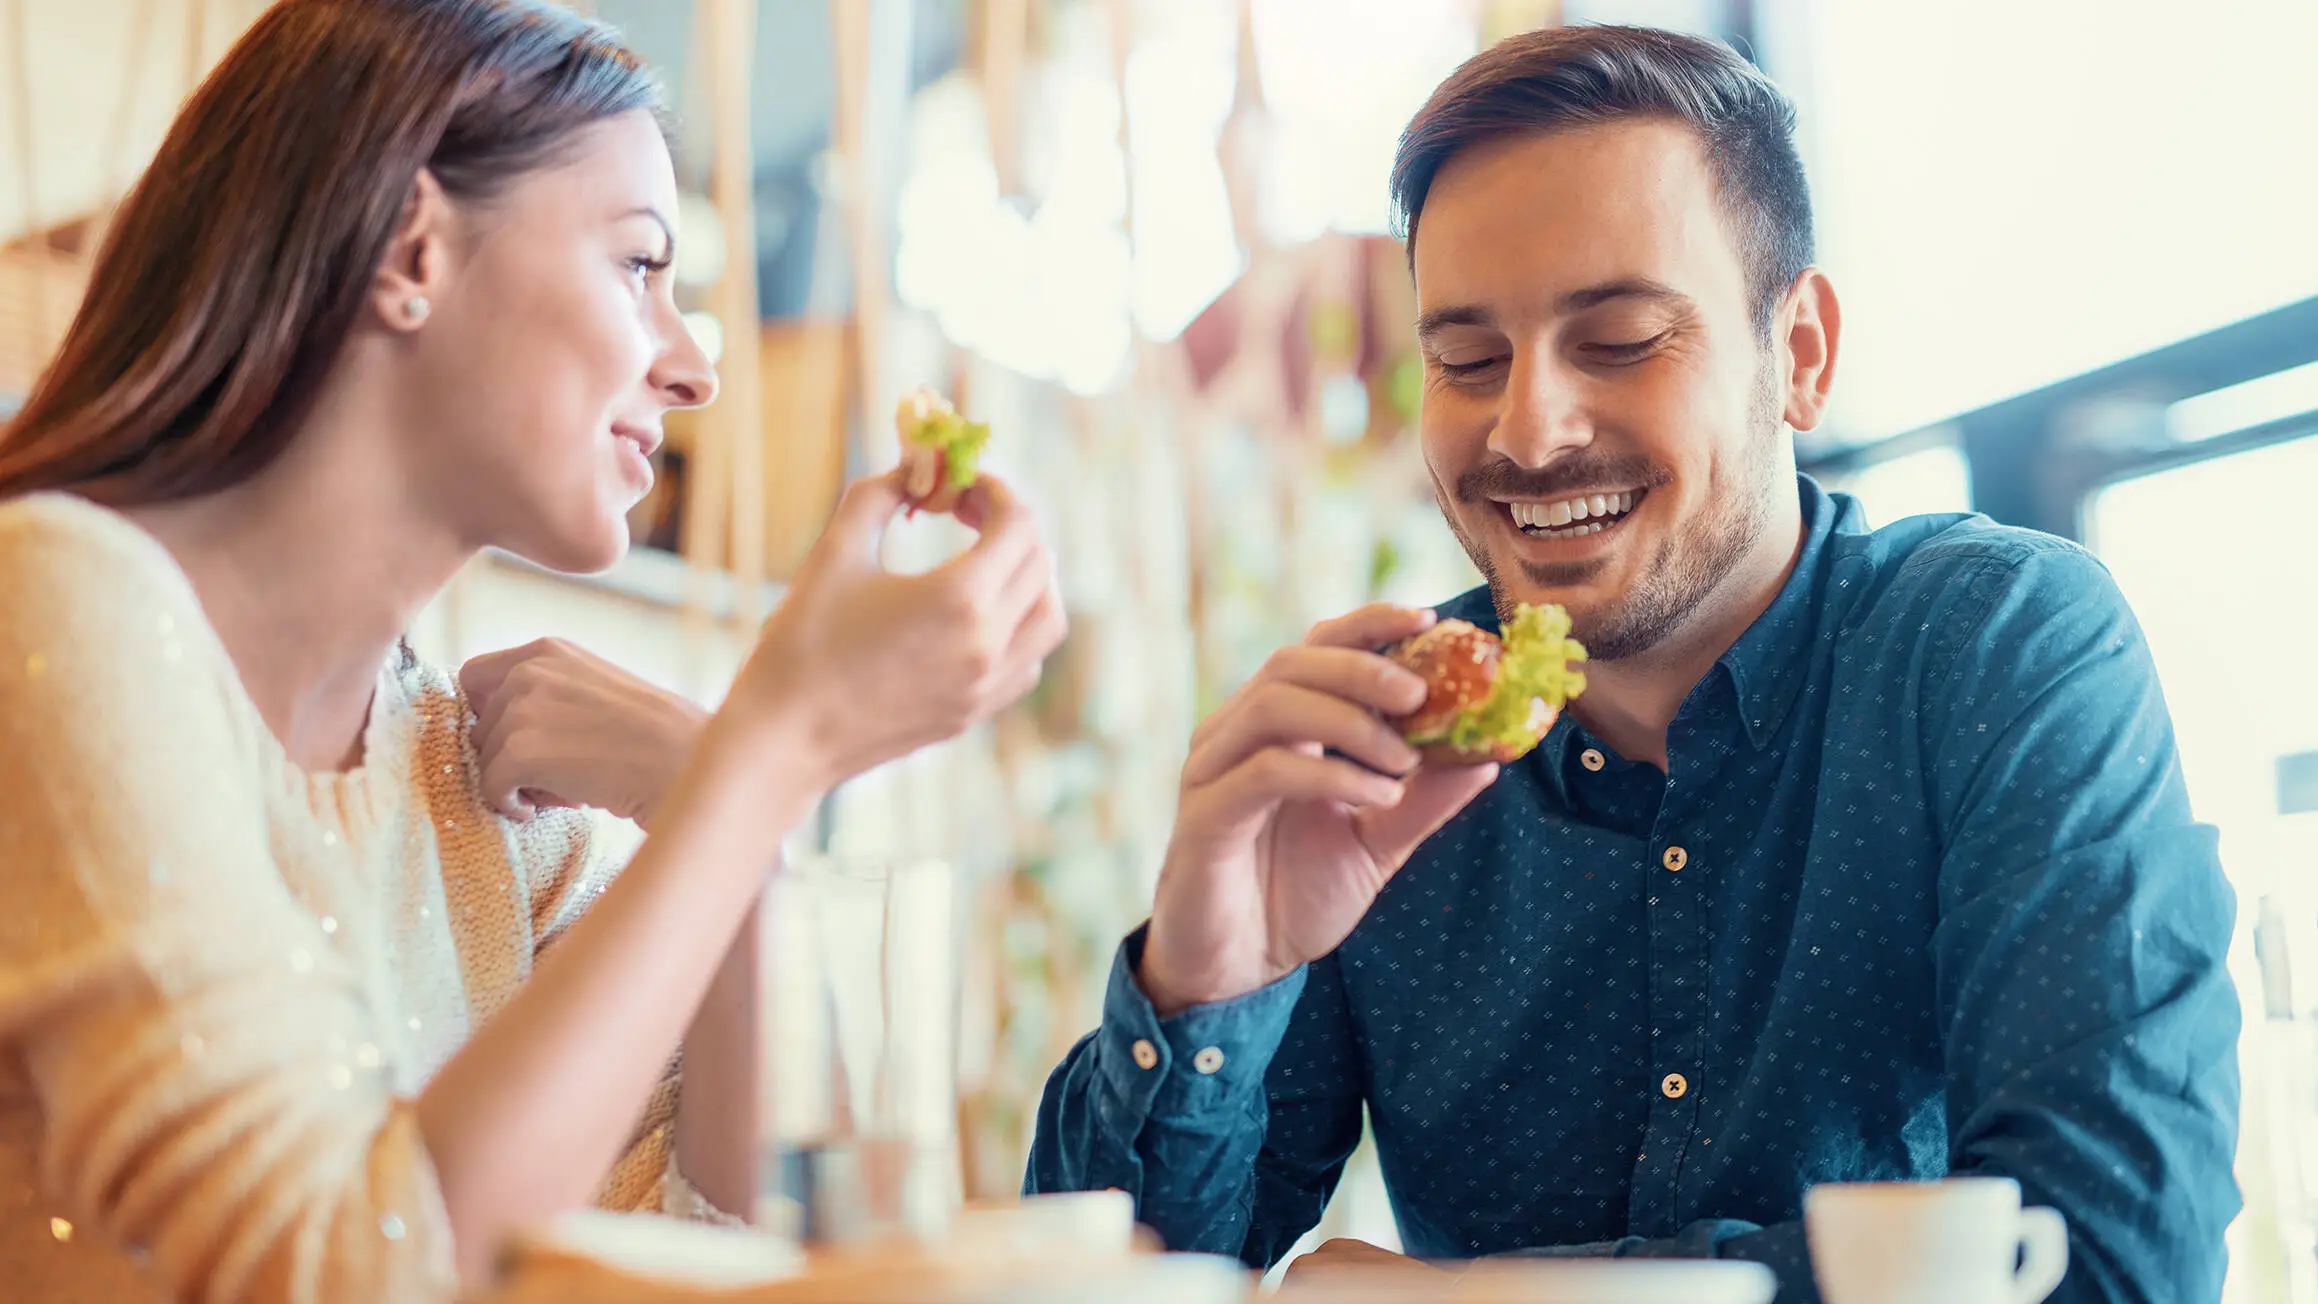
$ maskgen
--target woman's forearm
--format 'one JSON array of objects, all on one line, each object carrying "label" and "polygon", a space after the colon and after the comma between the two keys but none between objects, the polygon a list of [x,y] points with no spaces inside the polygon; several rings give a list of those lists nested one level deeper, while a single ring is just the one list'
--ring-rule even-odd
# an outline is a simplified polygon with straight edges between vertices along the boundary
[{"label": "woman's forearm", "polygon": [[684,1062],[675,1124],[677,1168],[701,1195],[726,1213],[747,1219],[752,1214],[757,1182],[756,1156],[759,1061],[757,986],[762,897],[747,912],[684,1037]]},{"label": "woman's forearm", "polygon": [[775,862],[783,835],[811,813],[829,780],[779,730],[760,724],[745,732],[722,717],[712,722],[629,867],[554,947],[510,1003],[445,1065],[419,1098],[418,1114],[458,1243],[461,1272],[472,1283],[482,1281],[507,1234],[584,1205],[632,1132],[639,1111],[702,1004]]}]

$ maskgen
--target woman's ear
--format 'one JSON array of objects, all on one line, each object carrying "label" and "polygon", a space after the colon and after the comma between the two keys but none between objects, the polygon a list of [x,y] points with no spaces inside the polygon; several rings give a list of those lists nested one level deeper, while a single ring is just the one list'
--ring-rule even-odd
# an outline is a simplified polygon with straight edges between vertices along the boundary
[{"label": "woman's ear", "polygon": [[424,168],[418,174],[398,227],[375,274],[371,308],[385,329],[402,332],[416,331],[425,323],[442,290],[454,211],[438,180]]}]

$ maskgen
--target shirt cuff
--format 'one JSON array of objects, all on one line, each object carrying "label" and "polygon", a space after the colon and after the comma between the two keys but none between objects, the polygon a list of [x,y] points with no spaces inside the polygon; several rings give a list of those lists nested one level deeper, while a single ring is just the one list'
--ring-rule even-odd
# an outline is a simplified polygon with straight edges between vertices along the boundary
[{"label": "shirt cuff", "polygon": [[1095,1049],[1099,1071],[1109,1085],[1113,1100],[1137,1121],[1154,1116],[1174,1118],[1240,1110],[1261,1094],[1265,1073],[1284,1036],[1306,980],[1302,967],[1267,986],[1227,1001],[1190,1007],[1163,1021],[1135,980],[1148,925],[1128,935],[1116,953],[1105,998],[1104,1014]]}]

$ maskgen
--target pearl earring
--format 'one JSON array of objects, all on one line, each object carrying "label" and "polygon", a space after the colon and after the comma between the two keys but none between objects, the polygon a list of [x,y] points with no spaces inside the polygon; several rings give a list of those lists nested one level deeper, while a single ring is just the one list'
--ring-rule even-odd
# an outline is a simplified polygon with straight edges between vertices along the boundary
[{"label": "pearl earring", "polygon": [[424,295],[413,295],[404,304],[404,314],[414,324],[423,322],[427,318],[431,305]]}]

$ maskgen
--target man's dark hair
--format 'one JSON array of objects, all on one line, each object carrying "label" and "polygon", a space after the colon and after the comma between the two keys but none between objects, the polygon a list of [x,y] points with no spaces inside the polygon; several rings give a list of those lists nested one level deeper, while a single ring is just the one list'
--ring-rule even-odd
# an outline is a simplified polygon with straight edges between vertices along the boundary
[{"label": "man's dark hair", "polygon": [[1795,108],[1775,84],[1724,43],[1652,28],[1616,26],[1553,27],[1508,38],[1465,62],[1438,87],[1401,136],[1390,181],[1395,217],[1413,258],[1416,229],[1426,197],[1440,168],[1463,149],[1499,138],[1654,117],[1686,124],[1700,139],[1746,265],[1758,330],[1768,332],[1788,286],[1813,260],[1812,216],[1806,176],[1794,142]]}]

